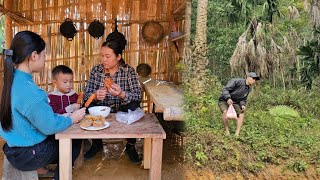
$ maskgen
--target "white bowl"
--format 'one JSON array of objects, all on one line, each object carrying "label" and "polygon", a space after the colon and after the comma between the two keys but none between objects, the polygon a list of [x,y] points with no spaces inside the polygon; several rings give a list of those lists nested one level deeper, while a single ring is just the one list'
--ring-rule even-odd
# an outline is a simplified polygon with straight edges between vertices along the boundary
[{"label": "white bowl", "polygon": [[110,114],[110,112],[111,108],[106,106],[92,106],[94,107],[90,107],[88,110],[90,115],[95,116],[101,116],[105,118],[106,117]]}]

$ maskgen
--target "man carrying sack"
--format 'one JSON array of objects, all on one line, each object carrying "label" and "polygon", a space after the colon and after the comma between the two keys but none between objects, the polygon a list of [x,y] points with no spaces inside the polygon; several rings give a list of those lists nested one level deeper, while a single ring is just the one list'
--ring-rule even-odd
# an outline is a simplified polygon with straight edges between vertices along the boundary
[{"label": "man carrying sack", "polygon": [[[231,79],[223,89],[221,96],[219,98],[219,102],[218,104],[220,109],[223,114],[222,118],[223,120],[226,135],[230,135],[228,121],[228,119],[233,119],[237,120],[237,126],[235,134],[237,136],[239,136],[240,130],[242,126],[244,119],[244,111],[246,107],[247,97],[251,90],[251,86],[255,84],[260,78],[255,72],[250,72],[249,74],[248,72],[246,79],[241,78],[237,78]],[[236,114],[234,112],[235,110]]]}]

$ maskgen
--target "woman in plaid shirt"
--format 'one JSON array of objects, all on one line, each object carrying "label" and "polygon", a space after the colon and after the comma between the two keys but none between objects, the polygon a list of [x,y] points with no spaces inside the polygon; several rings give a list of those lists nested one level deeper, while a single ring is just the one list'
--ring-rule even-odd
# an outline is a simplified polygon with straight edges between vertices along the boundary
[{"label": "woman in plaid shirt", "polygon": [[[111,107],[111,112],[123,111],[134,110],[139,107],[141,99],[141,87],[136,73],[134,68],[125,63],[122,57],[122,53],[125,47],[126,43],[125,37],[120,33],[116,31],[108,35],[106,42],[103,43],[101,49],[101,63],[92,68],[88,82],[85,88],[84,97],[85,102],[94,92],[96,95],[96,99],[89,106],[107,106]],[[138,164],[141,160],[135,148],[136,139],[127,139],[126,151],[131,161]],[[88,160],[92,158],[98,152],[102,149],[102,139],[94,139],[91,148],[85,153],[84,158]],[[114,83],[109,90],[104,87],[104,82],[105,78],[111,78]]]}]

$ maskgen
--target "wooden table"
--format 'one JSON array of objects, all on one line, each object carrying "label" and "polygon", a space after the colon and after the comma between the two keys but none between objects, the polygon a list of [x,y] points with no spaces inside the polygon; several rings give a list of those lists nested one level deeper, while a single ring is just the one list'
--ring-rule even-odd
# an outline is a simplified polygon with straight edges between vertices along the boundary
[{"label": "wooden table", "polygon": [[111,114],[106,118],[109,123],[110,121],[110,126],[105,129],[97,131],[89,131],[81,129],[79,124],[75,124],[66,130],[55,135],[55,138],[59,140],[59,161],[60,179],[65,180],[72,180],[72,162],[71,158],[72,150],[71,151],[72,143],[71,139],[94,139],[117,138],[144,138],[144,166],[146,169],[150,168],[149,175],[149,179],[154,180],[160,180],[161,178],[162,155],[163,145],[163,141],[166,137],[166,134],[159,122],[154,114],[147,113],[143,118],[136,122],[130,125],[118,122],[115,119],[115,114]]},{"label": "wooden table", "polygon": [[[183,92],[182,86],[178,85],[176,85],[172,82],[158,81],[152,78],[148,77],[139,77],[139,80],[142,87],[149,97],[151,102],[149,103],[154,103],[155,107],[154,111],[163,113],[164,119],[169,121],[172,120],[178,121],[182,121],[184,120],[183,115],[183,107],[182,107],[184,103]],[[150,106],[149,109],[151,109]]]}]

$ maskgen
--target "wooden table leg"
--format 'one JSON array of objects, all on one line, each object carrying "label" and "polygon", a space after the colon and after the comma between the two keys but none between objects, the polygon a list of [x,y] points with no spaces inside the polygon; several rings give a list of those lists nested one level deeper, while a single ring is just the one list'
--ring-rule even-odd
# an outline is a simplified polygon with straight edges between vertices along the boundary
[{"label": "wooden table leg", "polygon": [[144,144],[143,149],[144,147],[143,161],[144,169],[150,169],[151,155],[151,138],[145,138],[144,140]]},{"label": "wooden table leg", "polygon": [[59,167],[60,179],[63,180],[72,180],[72,148],[71,139],[59,139]]},{"label": "wooden table leg", "polygon": [[151,167],[149,173],[150,180],[161,180],[161,175],[162,159],[163,143],[163,139],[155,138],[152,139],[151,152]]}]

